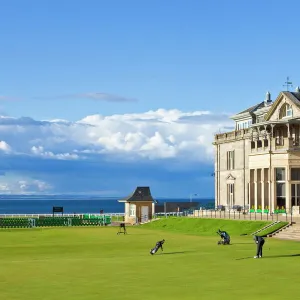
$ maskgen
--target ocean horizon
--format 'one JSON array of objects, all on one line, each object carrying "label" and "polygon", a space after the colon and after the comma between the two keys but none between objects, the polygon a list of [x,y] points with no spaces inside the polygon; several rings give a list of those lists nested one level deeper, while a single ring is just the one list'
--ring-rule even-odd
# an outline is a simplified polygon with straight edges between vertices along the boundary
[{"label": "ocean horizon", "polygon": [[[64,209],[64,213],[69,214],[94,213],[99,213],[101,209],[105,213],[124,213],[124,203],[119,203],[118,200],[127,197],[112,197],[92,195],[73,195],[67,194],[45,195],[25,195],[15,194],[17,195],[9,194],[0,194],[0,214],[51,214],[53,206],[62,206]],[[190,198],[174,197],[154,197],[158,204],[166,202],[190,202]],[[194,197],[191,202],[199,202],[199,206],[206,206],[214,203],[214,198],[206,198]]]}]

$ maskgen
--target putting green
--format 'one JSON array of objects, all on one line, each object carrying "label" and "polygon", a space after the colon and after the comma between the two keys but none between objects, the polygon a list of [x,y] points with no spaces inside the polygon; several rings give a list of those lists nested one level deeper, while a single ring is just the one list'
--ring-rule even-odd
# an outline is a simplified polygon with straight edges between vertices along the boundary
[{"label": "putting green", "polygon": [[[268,239],[264,247],[264,259],[253,259],[256,247],[251,237],[232,236],[232,246],[218,246],[219,235],[208,236],[192,235],[177,232],[128,227],[128,235],[117,235],[117,227],[94,228],[53,228],[0,230],[1,239],[0,250],[0,299],[18,300],[41,299],[46,300],[67,299],[78,300],[115,300],[140,299],[144,300],[161,299],[165,300],[184,299],[252,299],[269,299],[296,298],[299,292],[297,283],[300,257],[294,256],[300,253],[299,243]],[[149,253],[150,249],[162,238],[166,239],[163,255],[159,250],[153,257]]]}]

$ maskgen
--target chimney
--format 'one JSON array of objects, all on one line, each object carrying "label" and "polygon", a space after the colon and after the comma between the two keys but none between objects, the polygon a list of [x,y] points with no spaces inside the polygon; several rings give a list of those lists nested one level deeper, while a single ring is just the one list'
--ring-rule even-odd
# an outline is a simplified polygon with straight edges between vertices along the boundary
[{"label": "chimney", "polygon": [[269,91],[266,93],[265,104],[270,104],[272,102],[271,97],[271,95]]}]

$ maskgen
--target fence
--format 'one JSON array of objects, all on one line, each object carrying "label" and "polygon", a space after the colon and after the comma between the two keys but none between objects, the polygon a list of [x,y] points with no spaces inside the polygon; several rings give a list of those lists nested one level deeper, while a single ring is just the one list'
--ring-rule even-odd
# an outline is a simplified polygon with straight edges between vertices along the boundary
[{"label": "fence", "polygon": [[20,228],[43,227],[66,226],[104,226],[109,225],[113,222],[111,216],[107,215],[93,215],[71,216],[41,216],[37,217],[4,217],[0,218],[0,228]]},{"label": "fence", "polygon": [[[0,214],[0,218],[32,218],[49,217],[53,217],[53,214]],[[86,213],[70,214],[64,213],[63,215],[61,214],[54,214],[54,218],[65,216],[63,217],[82,217],[86,215],[90,216],[102,216],[105,214],[93,213]],[[124,213],[106,213],[105,216],[110,216],[113,221],[122,221],[124,217]]]},{"label": "fence", "polygon": [[283,221],[291,223],[294,222],[300,222],[300,214],[294,213],[292,210],[288,212],[277,212],[271,213],[257,212],[247,211],[227,210],[227,211],[211,209],[207,210],[202,210],[187,211],[179,213],[175,212],[163,213],[159,213],[155,214],[154,218],[166,217],[170,217],[174,216],[179,217],[202,218],[218,219],[239,220],[248,220],[253,221],[257,220],[268,221]]},{"label": "fence", "polygon": [[267,212],[245,211],[230,210],[226,211],[218,210],[195,210],[187,216],[191,217],[206,218],[212,218],[238,220],[251,220],[276,221],[280,221],[291,222],[289,223],[300,221],[300,214],[293,212],[292,210],[288,211],[283,211],[271,213]]}]

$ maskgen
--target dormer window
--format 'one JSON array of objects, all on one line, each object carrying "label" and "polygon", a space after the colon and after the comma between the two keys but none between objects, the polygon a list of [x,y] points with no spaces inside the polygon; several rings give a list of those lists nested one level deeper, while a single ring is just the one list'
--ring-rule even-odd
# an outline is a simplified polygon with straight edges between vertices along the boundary
[{"label": "dormer window", "polygon": [[286,114],[286,116],[292,116],[292,107],[289,105],[287,105]]},{"label": "dormer window", "polygon": [[279,119],[281,119],[287,117],[292,117],[293,113],[292,108],[292,106],[287,103],[286,103],[284,104],[283,104],[280,110]]}]

